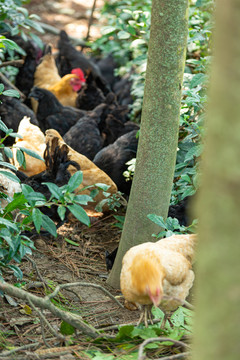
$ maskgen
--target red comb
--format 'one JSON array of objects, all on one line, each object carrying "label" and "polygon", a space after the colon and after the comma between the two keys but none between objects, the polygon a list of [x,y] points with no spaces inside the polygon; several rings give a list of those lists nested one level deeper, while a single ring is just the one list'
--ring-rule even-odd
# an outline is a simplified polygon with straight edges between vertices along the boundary
[{"label": "red comb", "polygon": [[72,69],[71,74],[73,74],[77,75],[82,82],[86,82],[86,80],[84,76],[84,72],[79,68],[74,68],[76,69]]}]

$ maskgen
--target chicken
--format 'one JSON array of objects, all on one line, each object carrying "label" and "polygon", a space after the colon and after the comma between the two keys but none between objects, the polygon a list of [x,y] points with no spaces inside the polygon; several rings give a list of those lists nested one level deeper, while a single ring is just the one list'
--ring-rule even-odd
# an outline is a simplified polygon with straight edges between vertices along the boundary
[{"label": "chicken", "polygon": [[[174,235],[168,238],[163,239],[155,243],[147,242],[133,247],[127,251],[123,258],[120,279],[121,290],[126,300],[133,303],[144,306],[144,315],[145,325],[147,326],[148,311],[152,305],[159,306],[165,311],[174,310],[184,302],[194,281],[194,273],[191,269],[194,255],[194,248],[197,238],[193,233],[192,235]],[[142,313],[140,320],[144,317]]]},{"label": "chicken", "polygon": [[82,87],[77,96],[76,101],[76,107],[83,110],[91,110],[93,109],[100,104],[104,102],[105,98],[101,89],[99,89],[93,77],[92,72],[90,72],[87,77],[85,85]]},{"label": "chicken", "polygon": [[[25,41],[20,37],[21,41],[17,40],[17,43],[25,50],[26,54],[24,58],[24,64],[20,68],[15,81],[15,86],[27,97],[30,91],[34,84],[34,74],[38,63],[40,59],[43,55],[43,51],[39,47],[32,39],[28,39]],[[31,106],[30,100],[26,98],[25,103],[27,106]],[[15,38],[12,39],[15,40]]]},{"label": "chicken", "polygon": [[[71,165],[76,171],[80,170],[80,166],[76,162],[69,160],[68,151],[67,145],[60,148],[57,144],[59,138],[54,135],[59,134],[52,129],[52,135],[46,141],[46,148],[44,152],[44,157],[46,165],[46,170],[42,172],[32,176],[23,178],[22,173],[17,173],[18,176],[22,183],[26,184],[32,187],[34,191],[42,193],[48,201],[52,195],[47,186],[42,183],[49,182],[54,183],[60,187],[68,183],[71,175],[67,168]],[[42,207],[39,209],[53,220],[58,222],[57,227],[61,226],[65,222],[60,220],[57,210],[57,206],[52,205],[50,208],[46,207]],[[67,209],[66,216],[69,212]]]},{"label": "chicken", "polygon": [[[172,205],[169,206],[168,215],[168,217],[176,218],[179,222],[179,224],[185,226],[189,226],[192,222],[194,218],[191,210],[191,205],[195,200],[195,196],[197,195],[193,195],[191,196],[185,197],[183,200],[179,201],[179,203]],[[113,251],[109,253],[108,250],[105,254],[105,258],[107,270],[111,270],[113,266],[117,253],[118,247],[113,250]]]},{"label": "chicken", "polygon": [[[68,156],[68,160],[78,164],[83,174],[83,180],[79,187],[74,191],[77,193],[85,194],[89,195],[93,188],[82,190],[85,186],[93,185],[98,183],[102,183],[108,185],[109,187],[107,191],[108,193],[113,194],[117,192],[117,187],[110,177],[101,170],[91,161],[88,158],[74,150],[64,142],[60,135],[54,130],[51,129],[46,131],[46,143],[49,144],[49,158],[51,158],[51,155],[55,150],[57,146],[61,151],[62,148],[67,149]],[[95,207],[97,203],[106,198],[102,190],[100,190],[98,194],[94,198],[94,202],[90,204]],[[67,169],[71,176],[77,171],[75,166],[70,165]],[[108,210],[106,206],[103,211]]]},{"label": "chicken", "polygon": [[58,100],[53,93],[45,89],[34,87],[30,93],[28,97],[32,97],[37,100],[39,105],[37,112],[37,117],[39,122],[39,126],[42,131],[52,128],[58,131],[63,136],[79,119],[85,115],[85,112],[75,108],[67,106],[63,106]]},{"label": "chicken", "polygon": [[[0,95],[0,115],[1,119],[9,129],[13,129],[16,133],[20,122],[24,116],[29,117],[32,124],[39,125],[34,112],[30,109],[17,98],[9,96]],[[5,145],[13,145],[14,141],[14,138],[9,136],[4,142]],[[11,89],[10,85],[1,80],[4,84],[5,91]],[[2,132],[0,132],[0,136],[2,136]]]},{"label": "chicken", "polygon": [[105,140],[104,141],[104,146],[106,146],[115,142],[121,136],[134,130],[138,130],[140,129],[139,125],[131,121],[128,121],[124,123],[116,118],[113,114],[109,114],[105,120],[105,125],[102,131],[104,135]]},{"label": "chicken", "polygon": [[[13,195],[16,193],[18,193],[23,192],[19,183],[10,179],[6,174],[10,173],[9,174],[10,176],[15,174],[11,170],[4,168],[1,167],[0,170],[0,207],[1,209],[5,208],[10,201],[12,201]],[[6,197],[2,196],[1,193],[2,193],[8,196]]]},{"label": "chicken", "polygon": [[[22,136],[22,138],[16,138],[15,143],[16,141],[15,147],[19,148],[23,147],[34,151],[42,157],[43,157],[44,151],[46,146],[45,143],[45,137],[39,127],[30,123],[30,118],[25,116],[21,121],[18,128],[18,134]],[[23,172],[28,176],[31,176],[40,173],[46,169],[45,161],[37,159],[25,153],[26,168],[20,166],[17,160],[17,149],[13,149],[13,161],[16,168]]]},{"label": "chicken", "polygon": [[[85,80],[83,71],[79,68],[73,69],[71,74],[67,74],[61,78],[58,72],[56,65],[55,60],[52,54],[48,52],[42,59],[41,63],[38,65],[34,74],[34,86],[42,88],[47,89],[53,93],[57,98],[62,105],[67,106],[71,106],[75,107],[76,105],[77,92],[79,91],[86,80]],[[33,108],[36,113],[37,110],[36,103],[32,102]]]},{"label": "chicken", "polygon": [[94,164],[104,171],[105,173],[109,175],[111,179],[115,182],[119,190],[120,191],[128,195],[130,194],[131,185],[131,181],[127,181],[123,174],[127,169],[126,161],[127,162],[136,156],[137,147],[138,143],[138,139],[136,138],[137,130],[132,131],[123,135],[117,139],[114,143],[109,145],[101,150],[97,153],[93,160]]},{"label": "chicken", "polygon": [[102,90],[105,96],[109,91],[108,86],[103,78],[99,69],[97,65],[96,65],[80,51],[77,50],[71,43],[66,32],[63,29],[60,33],[60,38],[58,44],[59,53],[56,59],[57,67],[58,65],[60,75],[63,76],[71,72],[72,69],[77,68],[81,68],[84,72],[86,76],[90,69],[94,79],[98,87]]},{"label": "chicken", "polygon": [[63,137],[64,141],[75,150],[81,154],[86,156],[88,159],[92,160],[98,151],[102,150],[103,142],[103,138],[101,134],[98,126],[101,121],[101,117],[105,109],[106,105],[102,104],[97,106],[93,111],[89,112],[83,117],[73,126],[70,129]]}]

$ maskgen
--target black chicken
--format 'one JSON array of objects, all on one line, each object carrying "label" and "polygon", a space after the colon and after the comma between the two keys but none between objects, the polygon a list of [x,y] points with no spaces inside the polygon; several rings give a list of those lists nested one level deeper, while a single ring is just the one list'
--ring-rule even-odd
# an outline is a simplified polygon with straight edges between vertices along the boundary
[{"label": "black chicken", "polygon": [[103,139],[100,132],[98,125],[101,120],[101,116],[106,106],[105,104],[101,104],[92,111],[87,114],[79,120],[77,122],[74,126],[71,127],[69,131],[65,134],[63,138],[66,143],[79,153],[88,157],[91,161],[97,153],[102,149],[103,143]]},{"label": "black chicken", "polygon": [[96,81],[94,79],[92,72],[90,72],[86,78],[86,82],[79,92],[76,101],[76,107],[83,110],[91,110],[95,108],[97,106],[105,101],[105,97],[101,89],[97,87]]},{"label": "black chicken", "polygon": [[60,38],[58,44],[59,53],[56,59],[56,63],[59,70],[59,73],[61,77],[72,72],[70,71],[75,68],[81,68],[84,72],[86,76],[89,70],[92,72],[94,78],[97,85],[103,92],[105,94],[109,93],[109,88],[105,80],[104,80],[98,67],[80,51],[79,51],[72,45],[66,32],[63,29],[60,33]]},{"label": "black chicken", "polygon": [[131,186],[131,181],[126,181],[125,177],[123,176],[123,172],[127,170],[126,162],[130,161],[131,159],[136,157],[137,148],[138,144],[138,139],[136,138],[137,130],[132,131],[123,135],[117,139],[114,143],[109,145],[98,152],[92,161],[111,178],[115,183],[120,191],[128,195],[129,195]]},{"label": "black chicken", "polygon": [[85,112],[78,109],[72,107],[64,106],[60,103],[53,93],[45,89],[34,87],[30,93],[28,97],[32,97],[38,101],[37,119],[38,119],[40,129],[44,132],[46,130],[51,128],[56,130],[63,136],[79,119],[85,115]]}]

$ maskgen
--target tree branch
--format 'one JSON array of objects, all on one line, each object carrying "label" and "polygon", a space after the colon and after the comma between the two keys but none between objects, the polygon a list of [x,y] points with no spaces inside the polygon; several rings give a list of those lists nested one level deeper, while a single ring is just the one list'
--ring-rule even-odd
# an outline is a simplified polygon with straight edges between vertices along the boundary
[{"label": "tree branch", "polygon": [[189,345],[188,345],[181,341],[174,340],[170,338],[166,337],[158,337],[156,338],[151,338],[147,339],[140,345],[138,355],[138,360],[144,360],[145,358],[145,356],[143,352],[144,351],[144,347],[150,343],[158,341],[163,342],[167,341],[171,342],[176,346],[180,346],[188,349],[190,348]]},{"label": "tree branch", "polygon": [[0,282],[0,290],[1,290],[9,295],[28,301],[28,299],[36,306],[42,309],[47,309],[53,314],[82,332],[92,338],[97,338],[99,335],[98,331],[93,327],[85,323],[80,316],[61,310],[52,304],[49,297],[41,298],[9,284]]},{"label": "tree branch", "polygon": [[49,297],[46,298],[50,299],[56,296],[60,290],[65,288],[77,286],[84,286],[97,288],[104,292],[104,293],[114,301],[122,308],[124,308],[124,307],[111,293],[100,285],[91,283],[79,282],[74,282],[76,283],[71,283],[59,285],[55,288],[54,292],[47,296]]}]

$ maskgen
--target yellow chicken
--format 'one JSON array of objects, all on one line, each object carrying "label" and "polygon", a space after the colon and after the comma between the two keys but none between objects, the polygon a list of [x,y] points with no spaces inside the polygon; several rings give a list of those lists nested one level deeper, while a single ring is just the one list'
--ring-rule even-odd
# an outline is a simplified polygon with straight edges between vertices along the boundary
[{"label": "yellow chicken", "polygon": [[[57,98],[62,105],[67,106],[71,106],[76,107],[76,103],[77,93],[85,82],[84,74],[81,68],[73,69],[71,74],[67,74],[61,78],[58,72],[55,61],[54,57],[51,53],[47,53],[42,59],[41,63],[38,65],[34,74],[34,86],[46,89],[52,92]],[[37,101],[32,98],[32,107],[36,114],[37,111]]]},{"label": "yellow chicken", "polygon": [[[18,128],[18,132],[23,138],[16,138],[15,147],[23,147],[34,151],[38,154],[43,158],[44,151],[46,146],[45,143],[45,137],[39,127],[30,123],[30,118],[25,116],[21,121]],[[20,166],[17,160],[17,153],[16,149],[13,149],[13,162],[17,169],[23,171],[27,176],[31,176],[39,173],[45,170],[46,168],[45,162],[24,153],[26,162],[26,169],[23,168],[23,166]]]},{"label": "yellow chicken", "polygon": [[192,235],[175,235],[161,240],[155,243],[147,242],[130,248],[123,257],[121,274],[120,278],[121,290],[126,300],[132,303],[138,304],[143,306],[144,310],[141,316],[140,321],[144,318],[147,327],[147,320],[152,304],[156,306],[160,305],[161,310],[174,310],[181,305],[188,295],[189,291],[193,284],[194,278],[194,273],[191,268],[194,254],[194,248],[197,237],[193,233]]}]

